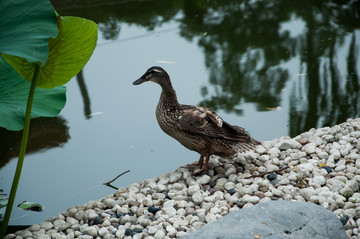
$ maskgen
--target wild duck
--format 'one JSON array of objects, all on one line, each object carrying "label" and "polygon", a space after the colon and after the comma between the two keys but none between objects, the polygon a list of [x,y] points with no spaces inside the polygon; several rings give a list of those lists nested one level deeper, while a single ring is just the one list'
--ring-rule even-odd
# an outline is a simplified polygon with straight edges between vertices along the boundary
[{"label": "wild duck", "polygon": [[231,125],[226,122],[218,115],[213,111],[208,108],[189,105],[179,104],[168,73],[162,68],[158,66],[153,66],[146,71],[139,79],[133,82],[134,85],[138,85],[148,81],[154,82],[160,85],[162,88],[161,96],[156,109],[156,118],[161,129],[167,134],[175,139],[188,149],[200,153],[200,158],[197,164],[199,171],[207,172],[209,160],[211,155],[215,155],[227,158],[233,156],[238,153],[244,152],[255,148],[260,142],[252,138],[246,130],[240,127]]}]

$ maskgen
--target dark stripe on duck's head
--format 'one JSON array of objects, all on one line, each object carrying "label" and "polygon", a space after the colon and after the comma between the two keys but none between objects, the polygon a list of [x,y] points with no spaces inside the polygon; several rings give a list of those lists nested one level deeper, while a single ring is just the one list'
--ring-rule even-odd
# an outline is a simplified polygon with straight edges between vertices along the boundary
[{"label": "dark stripe on duck's head", "polygon": [[133,82],[133,85],[138,85],[148,81],[152,81],[156,83],[160,83],[160,81],[165,79],[169,79],[169,76],[166,71],[162,68],[158,66],[154,66],[150,68],[139,78],[139,79]]}]

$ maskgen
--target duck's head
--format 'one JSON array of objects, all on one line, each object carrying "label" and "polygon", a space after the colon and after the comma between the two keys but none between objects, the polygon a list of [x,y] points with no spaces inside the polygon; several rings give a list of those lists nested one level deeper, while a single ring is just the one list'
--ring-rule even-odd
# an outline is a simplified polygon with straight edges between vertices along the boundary
[{"label": "duck's head", "polygon": [[139,79],[133,82],[133,85],[138,85],[144,83],[142,82],[152,81],[161,85],[162,85],[166,82],[169,81],[169,76],[166,71],[162,68],[158,66],[154,66],[150,68],[139,78]]}]

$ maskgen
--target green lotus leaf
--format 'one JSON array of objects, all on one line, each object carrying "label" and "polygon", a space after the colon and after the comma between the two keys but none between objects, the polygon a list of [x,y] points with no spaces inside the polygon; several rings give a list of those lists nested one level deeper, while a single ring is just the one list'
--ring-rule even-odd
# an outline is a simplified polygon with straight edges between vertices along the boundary
[{"label": "green lotus leaf", "polygon": [[[89,20],[77,17],[59,17],[60,21],[59,25],[59,33],[57,37],[49,40],[49,58],[45,65],[40,69],[37,81],[37,86],[43,88],[48,89],[65,84],[79,72],[86,64],[90,58],[95,48],[97,39],[97,24]],[[35,69],[35,65],[26,61],[25,59],[8,55],[3,55],[6,60],[24,78],[31,82]]]},{"label": "green lotus leaf", "polygon": [[35,62],[40,65],[44,65],[48,57],[48,42],[50,37],[54,38],[58,35],[58,31],[55,12],[51,4],[48,0],[38,0],[34,1],[28,0],[0,0],[0,52],[25,58],[30,62]]},{"label": "green lotus leaf", "polygon": [[[15,131],[23,129],[24,125],[24,120],[28,96],[31,83],[25,80],[0,56],[0,126],[5,127],[6,129]],[[32,107],[31,118],[42,117],[53,117],[58,115],[63,108],[66,102],[66,86],[61,86],[50,89],[46,89],[36,88]]]},{"label": "green lotus leaf", "polygon": [[21,209],[24,210],[28,210],[32,211],[41,212],[43,207],[42,206],[41,204],[29,202],[27,201],[25,201],[21,203],[17,206]]}]

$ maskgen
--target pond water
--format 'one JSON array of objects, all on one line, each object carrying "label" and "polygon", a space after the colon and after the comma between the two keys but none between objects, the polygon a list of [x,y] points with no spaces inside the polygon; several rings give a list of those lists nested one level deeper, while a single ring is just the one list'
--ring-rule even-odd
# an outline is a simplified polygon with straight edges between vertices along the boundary
[{"label": "pond water", "polygon": [[[330,126],[360,115],[360,50],[359,3],[351,1],[343,5],[331,1],[299,3],[284,1],[233,1],[208,3],[203,1],[163,1],[108,3],[99,6],[97,2],[87,1],[86,7],[65,1],[52,1],[57,11],[62,15],[80,16],[93,20],[99,24],[99,37],[97,46],[92,57],[81,73],[67,84],[67,103],[59,117],[48,119],[34,119],[31,124],[30,141],[16,198],[15,206],[25,200],[42,204],[45,210],[41,213],[21,211],[14,207],[10,225],[24,225],[38,223],[72,206],[103,198],[116,190],[101,184],[127,170],[131,170],[113,183],[115,187],[127,186],[132,183],[161,175],[198,159],[198,154],[188,150],[160,130],[155,119],[155,110],[160,94],[160,86],[150,83],[135,86],[131,83],[137,79],[151,66],[160,65],[169,73],[180,103],[209,106],[230,123],[244,127],[258,140],[269,140],[283,136],[294,136],[312,128]],[[5,195],[9,193],[16,165],[21,132],[10,132],[0,128],[0,187]]]}]

